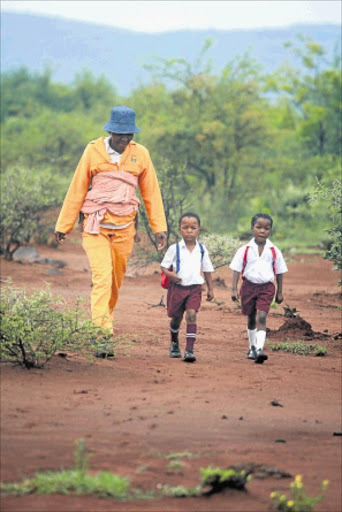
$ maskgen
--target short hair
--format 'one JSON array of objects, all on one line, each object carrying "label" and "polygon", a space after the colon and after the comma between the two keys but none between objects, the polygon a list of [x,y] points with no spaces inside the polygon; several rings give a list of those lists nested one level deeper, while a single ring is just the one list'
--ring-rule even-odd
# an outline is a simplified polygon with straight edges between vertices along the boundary
[{"label": "short hair", "polygon": [[273,221],[272,217],[268,214],[264,213],[258,213],[254,215],[251,220],[251,227],[253,227],[257,221],[259,217],[270,221],[271,227],[273,226]]},{"label": "short hair", "polygon": [[179,226],[180,226],[183,219],[183,218],[188,217],[192,217],[196,218],[197,221],[200,228],[201,223],[199,215],[193,212],[188,211],[188,212],[183,213],[179,219]]}]

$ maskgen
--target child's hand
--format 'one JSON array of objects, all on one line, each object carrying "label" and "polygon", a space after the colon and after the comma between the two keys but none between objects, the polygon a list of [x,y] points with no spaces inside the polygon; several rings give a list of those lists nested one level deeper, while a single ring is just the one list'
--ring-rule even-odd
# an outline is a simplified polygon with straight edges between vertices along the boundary
[{"label": "child's hand", "polygon": [[275,301],[277,304],[281,304],[283,301],[283,296],[282,292],[277,292],[276,295]]},{"label": "child's hand", "polygon": [[172,272],[169,274],[169,278],[172,282],[179,283],[181,282],[181,278],[174,272]]},{"label": "child's hand", "polygon": [[210,301],[212,301],[214,299],[214,295],[213,290],[207,290],[207,299],[205,300]]},{"label": "child's hand", "polygon": [[232,289],[231,294],[231,298],[233,302],[239,302],[239,299],[237,289]]}]

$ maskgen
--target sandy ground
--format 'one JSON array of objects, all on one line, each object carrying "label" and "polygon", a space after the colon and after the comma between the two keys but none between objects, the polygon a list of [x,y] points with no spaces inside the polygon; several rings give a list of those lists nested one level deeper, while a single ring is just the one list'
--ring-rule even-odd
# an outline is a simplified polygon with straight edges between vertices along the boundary
[{"label": "sandy ground", "polygon": [[[132,488],[144,490],[155,489],[158,484],[193,486],[200,484],[200,468],[209,466],[222,467],[243,463],[266,464],[293,475],[301,474],[309,495],[317,494],[323,479],[331,480],[325,499],[314,509],[318,512],[341,512],[341,437],[333,434],[341,431],[341,298],[337,288],[338,275],[332,271],[332,264],[318,256],[300,256],[288,262],[289,271],[284,280],[284,303],[296,308],[312,329],[311,341],[300,326],[278,331],[287,320],[281,306],[271,310],[268,318],[269,342],[304,339],[328,347],[327,357],[302,356],[272,351],[266,346],[269,359],[262,366],[246,359],[247,339],[244,318],[229,297],[230,269],[220,269],[215,275],[223,279],[229,287],[215,286],[215,304],[203,301],[198,317],[197,362],[193,364],[169,358],[168,320],[164,306],[156,306],[165,292],[160,286],[158,266],[151,267],[135,275],[133,268],[129,268],[115,313],[115,333],[120,339],[114,360],[90,360],[71,353],[64,359],[57,355],[42,369],[26,370],[1,362],[1,482],[21,481],[24,476],[31,476],[38,470],[69,468],[73,466],[73,454],[76,439],[85,439],[92,472],[107,470],[130,478]],[[254,476],[244,492],[232,490],[209,497],[191,498],[167,498],[122,502],[91,497],[63,496],[1,496],[1,512],[89,512],[112,511],[171,512],[175,511],[260,512],[271,510],[270,492],[277,489],[289,495],[290,478],[268,477],[261,479]],[[79,235],[75,235],[58,249],[38,247],[40,256],[65,260],[67,264],[59,275],[51,274],[52,265],[30,265],[1,261],[1,278],[11,277],[15,285],[31,291],[50,284],[53,292],[64,297],[70,305],[79,297],[90,298],[91,280],[88,263],[79,241]],[[181,458],[182,467],[171,469],[166,455],[187,452],[190,456]],[[181,332],[181,346],[185,347],[184,325]],[[283,407],[270,405],[276,399]],[[84,307],[89,309],[89,300]]]}]

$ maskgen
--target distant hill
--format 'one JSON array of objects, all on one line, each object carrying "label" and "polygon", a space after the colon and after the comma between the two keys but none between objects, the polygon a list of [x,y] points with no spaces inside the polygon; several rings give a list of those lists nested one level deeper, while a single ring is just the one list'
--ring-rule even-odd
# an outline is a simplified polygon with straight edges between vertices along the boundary
[{"label": "distant hill", "polygon": [[283,60],[290,61],[290,54],[282,46],[287,41],[296,42],[296,34],[302,34],[323,45],[329,56],[333,55],[334,49],[341,40],[341,25],[295,25],[288,28],[220,31],[210,30],[183,30],[157,34],[142,33],[101,25],[43,16],[2,12],[1,17],[1,66],[2,72],[23,66],[35,71],[42,71],[45,65],[49,64],[53,71],[53,81],[71,83],[78,71],[88,69],[97,77],[103,74],[115,87],[120,95],[129,95],[132,89],[149,80],[149,74],[142,69],[142,64],[151,63],[153,56],[169,58],[180,57],[193,62],[207,37],[214,39],[214,44],[206,56],[211,58],[216,72],[220,72],[226,63],[249,49],[252,56],[268,71],[275,70]]}]

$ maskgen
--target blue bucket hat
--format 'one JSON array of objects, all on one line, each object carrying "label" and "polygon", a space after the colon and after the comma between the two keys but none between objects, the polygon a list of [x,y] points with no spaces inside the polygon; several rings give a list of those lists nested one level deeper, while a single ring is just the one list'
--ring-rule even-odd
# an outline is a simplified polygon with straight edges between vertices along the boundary
[{"label": "blue bucket hat", "polygon": [[134,133],[138,133],[142,130],[135,125],[136,115],[135,111],[129,107],[123,106],[112,107],[110,115],[110,121],[102,128],[105,130],[112,133],[125,134]]}]

